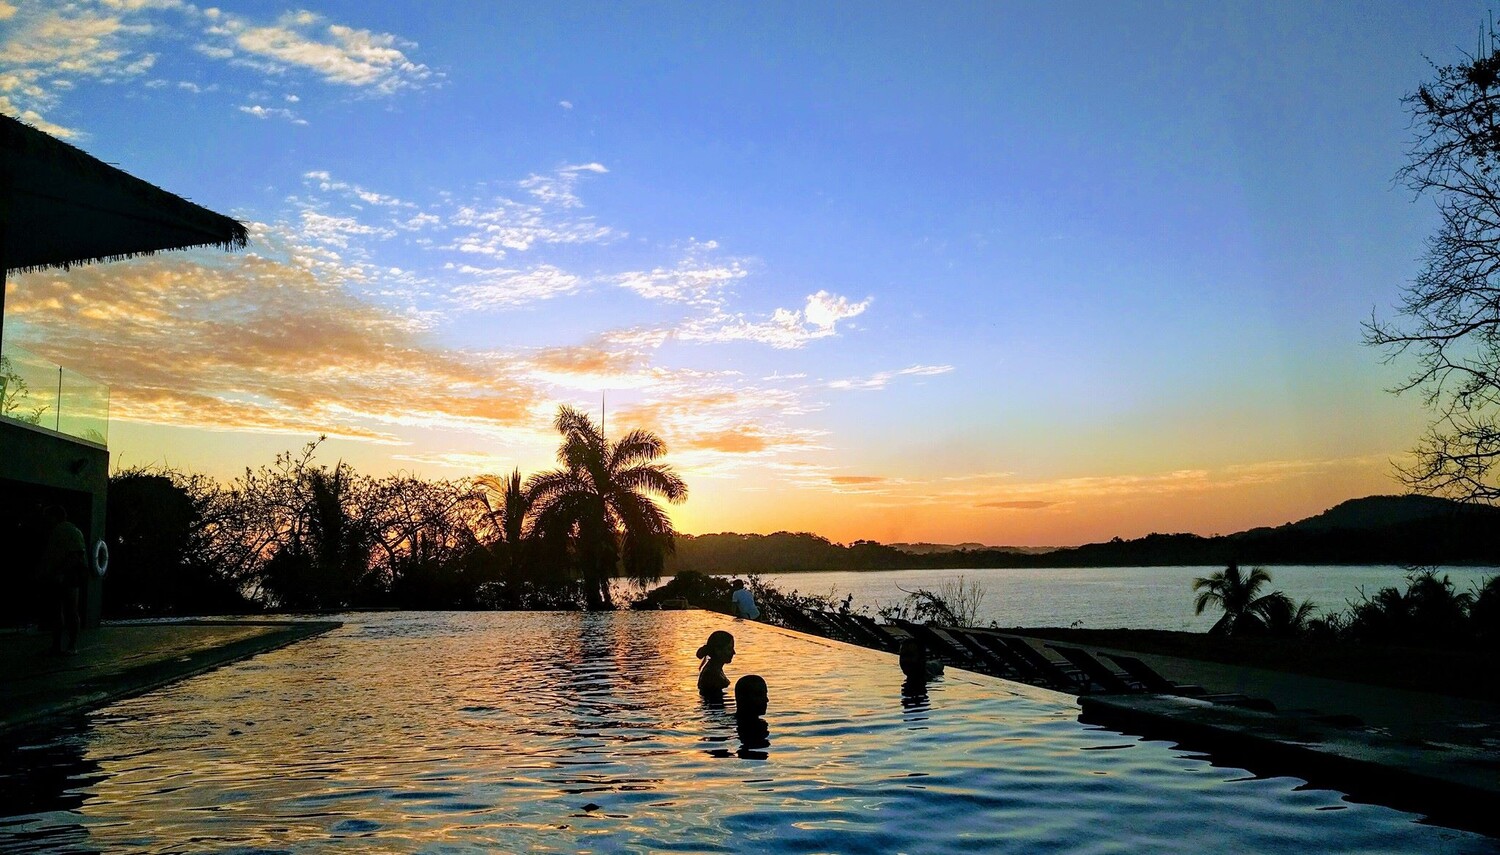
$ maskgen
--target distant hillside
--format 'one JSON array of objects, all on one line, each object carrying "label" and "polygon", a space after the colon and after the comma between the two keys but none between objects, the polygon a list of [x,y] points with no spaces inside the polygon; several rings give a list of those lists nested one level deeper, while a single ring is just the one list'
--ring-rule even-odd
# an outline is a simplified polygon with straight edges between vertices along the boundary
[{"label": "distant hillside", "polygon": [[1404,496],[1373,496],[1345,501],[1322,513],[1288,525],[1292,528],[1303,530],[1332,529],[1370,529],[1393,525],[1401,525],[1459,513],[1483,512],[1482,508],[1431,496],[1408,495]]},{"label": "distant hillside", "polygon": [[1028,554],[1038,554],[1053,551],[1058,547],[995,546],[974,542],[969,542],[957,544],[945,544],[921,542],[917,543],[906,543],[896,542],[887,545],[903,552],[918,555],[966,550],[970,551],[991,549],[1001,551]]},{"label": "distant hillside", "polygon": [[667,562],[668,574],[691,570],[717,574],[776,573],[825,570],[854,571],[937,568],[1221,565],[1232,561],[1248,564],[1500,564],[1500,508],[1467,504],[1425,496],[1374,496],[1344,502],[1318,515],[1272,528],[1259,528],[1224,536],[1206,537],[1193,534],[1152,534],[1132,540],[1119,539],[1069,548],[1043,549],[962,544],[946,549],[940,544],[885,544],[859,540],[846,546],[809,533],[778,532],[770,535],[723,533],[678,538],[676,555]]}]

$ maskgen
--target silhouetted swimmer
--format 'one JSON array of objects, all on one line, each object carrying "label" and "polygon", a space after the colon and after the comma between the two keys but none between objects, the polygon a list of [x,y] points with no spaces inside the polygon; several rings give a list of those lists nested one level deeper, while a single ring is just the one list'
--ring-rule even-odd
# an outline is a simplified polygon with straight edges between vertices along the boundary
[{"label": "silhouetted swimmer", "polygon": [[723,667],[731,662],[734,656],[734,638],[730,633],[720,630],[712,633],[705,644],[699,648],[696,655],[700,660],[698,687],[701,694],[708,695],[720,695],[730,684],[728,677],[724,674]]},{"label": "silhouetted swimmer", "polygon": [[908,679],[914,681],[923,681],[943,674],[943,665],[938,662],[928,661],[925,645],[919,639],[909,638],[901,642],[899,650],[899,660],[901,669]]},{"label": "silhouetted swimmer", "polygon": [[735,683],[734,691],[736,707],[737,734],[742,744],[739,754],[742,758],[765,759],[765,755],[754,750],[769,746],[769,728],[763,717],[768,707],[768,689],[765,680],[757,675],[746,675]]}]

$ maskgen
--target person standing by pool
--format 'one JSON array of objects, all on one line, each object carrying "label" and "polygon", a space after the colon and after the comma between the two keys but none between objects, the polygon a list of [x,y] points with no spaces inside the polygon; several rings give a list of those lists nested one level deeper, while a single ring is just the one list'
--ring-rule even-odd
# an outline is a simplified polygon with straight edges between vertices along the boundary
[{"label": "person standing by pool", "polygon": [[52,652],[56,654],[76,654],[81,624],[80,607],[80,591],[86,583],[86,575],[89,571],[85,542],[82,532],[68,520],[65,510],[60,505],[47,508],[46,517],[50,524],[43,556],[44,579],[51,588],[51,618],[55,621]]},{"label": "person standing by pool", "polygon": [[700,661],[698,680],[699,692],[705,695],[721,695],[730,684],[728,677],[724,674],[723,667],[731,662],[734,656],[734,639],[731,633],[720,630],[712,633],[705,644],[698,649],[696,654]]},{"label": "person standing by pool", "polygon": [[732,611],[736,617],[752,620],[759,618],[760,612],[755,602],[752,592],[746,588],[745,583],[739,579],[735,579],[731,584],[733,590],[731,596]]}]

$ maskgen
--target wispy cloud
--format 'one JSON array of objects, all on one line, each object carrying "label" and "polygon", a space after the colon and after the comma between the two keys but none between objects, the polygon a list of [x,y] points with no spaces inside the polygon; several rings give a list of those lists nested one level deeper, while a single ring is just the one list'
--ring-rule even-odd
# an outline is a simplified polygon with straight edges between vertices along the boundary
[{"label": "wispy cloud", "polygon": [[676,335],[683,340],[711,343],[746,341],[765,344],[778,349],[796,349],[816,340],[836,335],[838,322],[863,314],[871,300],[855,303],[844,297],[823,290],[807,297],[805,307],[800,310],[777,308],[769,319],[757,321],[748,319],[744,314],[718,313],[685,323]]},{"label": "wispy cloud", "polygon": [[828,388],[842,390],[883,390],[894,378],[912,376],[921,377],[945,374],[953,371],[954,367],[950,365],[915,365],[901,370],[878,372],[864,378],[835,380],[828,383]]},{"label": "wispy cloud", "polygon": [[582,202],[574,191],[581,174],[604,174],[608,172],[607,168],[596,162],[585,164],[563,166],[550,175],[534,174],[518,183],[520,187],[528,192],[542,204],[565,208],[582,207]]},{"label": "wispy cloud", "polygon": [[[398,36],[345,25],[306,11],[291,12],[269,23],[214,8],[203,8],[178,0],[75,0],[62,4],[2,2],[0,6],[0,109],[59,137],[77,137],[78,131],[48,117],[80,80],[112,85],[138,81],[147,88],[166,90],[167,80],[146,78],[163,52],[175,50],[184,38],[195,41],[193,53],[208,60],[233,63],[279,81],[300,73],[329,84],[379,96],[438,84],[442,75],[408,55],[416,46]],[[249,115],[303,124],[307,121],[285,109],[251,102],[236,107]],[[174,90],[197,94],[219,88],[182,80]],[[284,102],[298,103],[295,94]]]},{"label": "wispy cloud", "polygon": [[[542,402],[537,388],[511,378],[502,360],[423,345],[418,323],[353,296],[327,268],[303,263],[302,249],[291,244],[279,250],[287,261],[256,254],[224,256],[180,255],[17,277],[7,305],[7,331],[22,341],[43,339],[48,355],[112,386],[112,419],[217,429],[300,433],[321,433],[394,442],[396,427],[441,427],[482,433],[533,424]],[[287,239],[258,226],[257,246],[285,244]]]},{"label": "wispy cloud", "polygon": [[648,271],[635,271],[619,274],[612,280],[619,286],[634,292],[645,299],[684,303],[702,306],[717,306],[723,303],[725,288],[749,275],[741,260],[716,261],[710,256],[718,245],[710,241],[691,245],[685,258],[674,267],[658,267]]},{"label": "wispy cloud", "polygon": [[321,16],[307,11],[289,12],[270,24],[257,24],[245,17],[208,8],[202,15],[206,20],[204,54],[243,64],[276,76],[295,71],[308,72],[330,83],[356,88],[383,95],[434,84],[440,76],[424,64],[414,61],[404,52],[417,46],[390,33],[380,33],[330,22]]},{"label": "wispy cloud", "polygon": [[444,268],[470,279],[456,286],[452,292],[452,302],[465,311],[481,311],[500,308],[511,308],[576,293],[582,288],[584,282],[580,277],[549,264],[542,264],[528,269],[486,268],[448,263]]},{"label": "wispy cloud", "polygon": [[156,55],[142,50],[140,43],[152,30],[148,23],[125,20],[118,7],[81,3],[52,7],[39,3],[27,3],[18,7],[7,4],[4,32],[0,37],[0,109],[59,137],[76,137],[77,131],[45,119],[44,111],[50,111],[78,78],[112,83],[141,76],[155,64]]},{"label": "wispy cloud", "polygon": [[284,120],[296,125],[307,125],[308,121],[299,117],[292,111],[284,108],[267,107],[259,104],[252,105],[242,105],[238,107],[240,111],[260,119],[269,119],[274,118]]}]

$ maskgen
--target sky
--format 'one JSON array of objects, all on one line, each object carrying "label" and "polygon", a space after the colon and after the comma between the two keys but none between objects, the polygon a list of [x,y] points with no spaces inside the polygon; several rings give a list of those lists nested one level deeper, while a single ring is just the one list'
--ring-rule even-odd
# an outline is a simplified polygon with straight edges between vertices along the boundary
[{"label": "sky", "polygon": [[347,3],[195,5],[177,0],[0,1],[0,109],[155,184],[248,224],[252,245],[238,253],[200,250],[9,278],[4,339],[110,385],[109,447],[114,467],[169,466],[230,478],[324,434],[319,460],[346,460],[363,473],[452,478],[555,466],[557,406],[601,412],[611,436],[637,426],[659,432],[691,493],[671,514],[682,532],[809,530],[833,538],[1058,546],[1159,532],[1224,533],[1303,518],[1351,497],[1402,491],[1392,472],[1427,424],[1419,397],[1389,394],[1410,369],[1363,345],[1361,322],[1390,316],[1436,222],[1433,206],[1393,181],[1412,136],[1403,97],[1472,47],[1491,9],[1483,2],[1253,3]]}]

